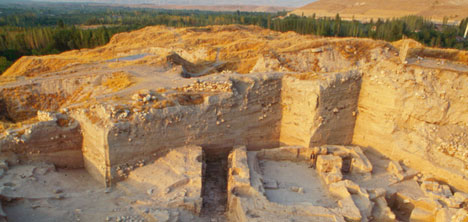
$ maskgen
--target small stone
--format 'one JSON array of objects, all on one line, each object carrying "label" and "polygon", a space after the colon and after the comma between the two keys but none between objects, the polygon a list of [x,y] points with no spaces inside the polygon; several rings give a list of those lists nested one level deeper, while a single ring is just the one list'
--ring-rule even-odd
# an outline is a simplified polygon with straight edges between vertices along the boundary
[{"label": "small stone", "polygon": [[146,95],[143,99],[144,102],[148,102],[151,101],[151,95]]},{"label": "small stone", "polygon": [[154,189],[152,188],[150,189],[148,189],[147,192],[148,195],[152,195],[154,191]]},{"label": "small stone", "polygon": [[54,197],[56,197],[56,199],[61,200],[65,198],[65,195],[63,194],[58,194]]},{"label": "small stone", "polygon": [[8,164],[5,160],[1,160],[3,161],[0,161],[0,169],[8,170],[9,169]]},{"label": "small stone", "polygon": [[264,188],[267,189],[278,189],[278,184],[276,180],[269,179],[265,179],[263,180]]},{"label": "small stone", "polygon": [[157,220],[155,221],[165,221],[163,222],[169,221],[170,217],[169,212],[166,210],[154,210],[156,211],[152,212],[153,217]]},{"label": "small stone", "polygon": [[310,52],[314,53],[318,53],[323,52],[323,48],[314,48],[310,50],[312,51]]},{"label": "small stone", "polygon": [[321,147],[320,149],[320,153],[318,154],[323,155],[327,155],[328,153],[328,149],[325,147]]},{"label": "small stone", "polygon": [[312,150],[312,154],[316,155],[320,154],[321,148],[319,147],[313,147]]},{"label": "small stone", "polygon": [[293,186],[289,188],[291,189],[290,190],[297,193],[304,193],[303,188],[301,187]]}]

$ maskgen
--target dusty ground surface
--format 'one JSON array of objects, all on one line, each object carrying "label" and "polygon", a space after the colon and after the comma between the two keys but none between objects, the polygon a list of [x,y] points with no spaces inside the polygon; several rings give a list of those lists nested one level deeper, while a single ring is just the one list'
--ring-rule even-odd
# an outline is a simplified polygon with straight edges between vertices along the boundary
[{"label": "dusty ground surface", "polygon": [[179,221],[202,221],[210,217],[205,217],[201,219],[196,217],[201,209],[201,174],[202,169],[201,156],[201,149],[194,147],[175,149],[153,163],[148,163],[134,171],[129,175],[127,180],[122,182],[111,188],[104,187],[93,178],[83,169],[57,169],[51,164],[33,164],[16,166],[9,169],[0,180],[2,187],[2,197],[9,199],[8,204],[3,207],[8,217],[8,221]]},{"label": "dusty ground surface", "polygon": [[56,171],[54,167],[37,165],[24,165],[10,168],[6,174],[0,181],[3,186],[2,196],[13,199],[4,206],[5,211],[8,216],[8,221],[104,221],[108,218],[115,218],[124,216],[142,220],[142,217],[133,209],[131,197],[125,195],[123,191],[117,190],[107,191],[83,169],[71,170],[58,170]]},{"label": "dusty ground surface", "polygon": [[[408,39],[392,43],[367,39],[339,38],[319,38],[291,33],[279,33],[255,27],[233,25],[195,28],[148,27],[134,32],[115,35],[107,46],[92,49],[76,50],[56,55],[22,58],[0,77],[0,149],[1,201],[6,213],[0,212],[2,219],[25,221],[29,215],[36,215],[35,219],[92,221],[94,217],[104,220],[187,221],[285,221],[294,211],[294,219],[300,221],[379,221],[392,220],[450,221],[452,217],[465,221],[468,168],[468,53],[464,51],[428,48]],[[40,174],[33,169],[42,163],[58,170]],[[273,149],[270,154],[267,149],[293,145],[297,149]],[[234,152],[240,147],[245,147],[245,154]],[[21,210],[31,213],[20,215]]]}]

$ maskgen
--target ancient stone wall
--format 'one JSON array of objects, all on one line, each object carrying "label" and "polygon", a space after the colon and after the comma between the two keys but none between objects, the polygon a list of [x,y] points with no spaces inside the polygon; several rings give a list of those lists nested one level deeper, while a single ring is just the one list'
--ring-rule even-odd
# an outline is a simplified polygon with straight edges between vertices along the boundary
[{"label": "ancient stone wall", "polygon": [[4,135],[0,136],[0,144],[1,152],[8,153],[15,153],[20,160],[25,162],[34,161],[44,161],[54,163],[57,167],[76,168],[83,168],[83,157],[81,149],[83,138],[80,133],[80,127],[79,123],[62,115],[55,115],[45,112],[40,112],[38,116],[41,122],[25,126],[19,129],[7,131]]},{"label": "ancient stone wall", "polygon": [[154,159],[169,148],[191,144],[199,145],[205,148],[216,148],[231,147],[235,145],[245,144],[250,149],[254,149],[277,146],[279,139],[279,126],[281,117],[280,98],[282,75],[267,75],[260,74],[247,77],[234,77],[229,81],[232,81],[232,91],[211,95],[204,96],[204,102],[198,105],[176,106],[160,109],[152,109],[147,112],[132,113],[132,121],[123,121],[112,123],[91,123],[89,116],[96,116],[96,113],[88,114],[82,113],[77,119],[83,124],[84,140],[83,151],[87,168],[92,169],[96,168],[100,175],[95,177],[117,181],[125,177],[116,169],[133,165],[143,160]]},{"label": "ancient stone wall", "polygon": [[96,124],[89,120],[84,113],[79,114],[73,116],[80,122],[83,139],[82,152],[83,154],[84,166],[89,173],[96,179],[104,184],[108,184],[109,182],[108,178],[109,172],[108,168],[109,164],[108,157],[108,147],[106,137],[106,128],[101,125]]},{"label": "ancient stone wall", "polygon": [[282,100],[283,114],[281,122],[281,135],[280,140],[282,144],[295,145],[301,145],[307,147],[326,144],[351,144],[357,108],[357,104],[360,88],[360,80],[361,76],[358,71],[341,72],[325,74],[311,79],[301,79],[302,75],[286,76],[283,80]]}]

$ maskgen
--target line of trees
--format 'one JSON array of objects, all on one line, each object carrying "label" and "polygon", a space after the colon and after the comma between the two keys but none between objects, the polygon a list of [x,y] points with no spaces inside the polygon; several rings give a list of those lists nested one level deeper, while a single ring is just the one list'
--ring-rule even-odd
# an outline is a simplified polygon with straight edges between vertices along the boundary
[{"label": "line of trees", "polygon": [[414,39],[426,45],[433,47],[454,48],[468,50],[468,41],[462,38],[468,21],[468,18],[464,19],[458,26],[443,24],[439,25],[435,24],[430,21],[418,16],[411,16],[395,19],[371,21],[367,23],[363,23],[358,21],[343,21],[337,14],[335,18],[315,18],[315,16],[309,17],[289,16],[283,19],[274,19],[272,29],[280,31],[295,31],[302,34],[312,34],[322,36],[355,37],[365,37],[390,41],[395,41],[405,37]]},{"label": "line of trees", "polygon": [[105,26],[94,29],[81,29],[74,26],[39,27],[26,28],[6,26],[7,27],[0,27],[0,71],[2,72],[16,60],[25,55],[39,55],[54,54],[73,49],[87,48],[91,48],[106,44],[114,34],[125,31],[129,31],[130,29],[126,27],[105,27]]},{"label": "line of trees", "polygon": [[285,17],[286,12],[272,13],[244,12],[213,12],[188,10],[132,9],[134,8],[92,6],[84,4],[77,4],[72,7],[68,4],[64,5],[58,4],[34,5],[26,9],[20,5],[0,5],[0,72],[2,72],[21,56],[28,55],[41,55],[58,53],[72,49],[91,48],[106,44],[114,34],[137,29],[151,25],[163,25],[177,27],[237,24],[250,25],[256,25],[278,31],[293,31],[303,34],[310,34],[322,36],[355,37],[365,37],[393,41],[408,37],[430,46],[468,49],[468,42],[461,37],[464,33],[468,19],[463,20],[458,26],[444,24],[438,25],[417,16],[410,16],[398,19],[372,21],[368,23],[364,23],[357,21],[343,21],[338,14],[333,18],[322,18],[297,16],[293,15]]}]

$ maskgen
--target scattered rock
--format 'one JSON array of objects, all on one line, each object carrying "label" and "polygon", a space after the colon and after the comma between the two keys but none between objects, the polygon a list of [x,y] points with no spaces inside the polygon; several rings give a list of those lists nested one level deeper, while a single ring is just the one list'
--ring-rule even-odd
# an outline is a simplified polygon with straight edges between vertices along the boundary
[{"label": "scattered rock", "polygon": [[147,194],[150,195],[152,195],[154,191],[154,190],[155,189],[151,188],[147,190]]},{"label": "scattered rock", "polygon": [[302,187],[292,186],[291,185],[290,190],[297,193],[304,193],[304,191]]},{"label": "scattered rock", "polygon": [[265,189],[276,189],[280,188],[278,186],[278,182],[276,180],[268,179],[263,179],[263,184]]}]

